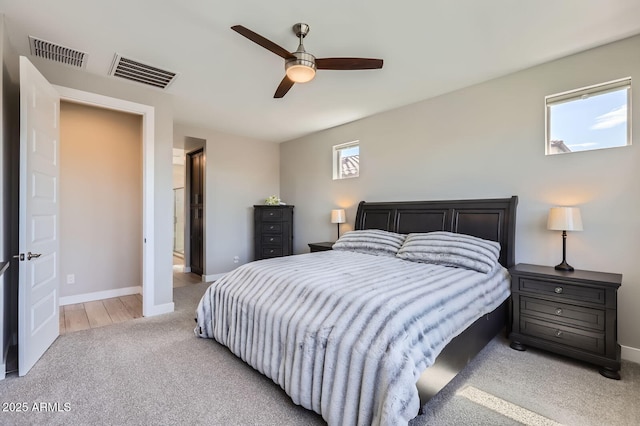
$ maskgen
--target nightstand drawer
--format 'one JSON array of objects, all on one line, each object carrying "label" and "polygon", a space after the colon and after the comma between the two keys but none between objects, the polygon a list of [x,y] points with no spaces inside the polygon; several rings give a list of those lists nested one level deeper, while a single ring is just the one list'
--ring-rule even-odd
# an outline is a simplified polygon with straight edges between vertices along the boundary
[{"label": "nightstand drawer", "polygon": [[526,335],[543,339],[556,344],[560,344],[587,351],[598,354],[605,354],[605,334],[578,329],[532,318],[525,317],[521,317],[520,322],[520,333]]},{"label": "nightstand drawer", "polygon": [[282,235],[274,234],[263,234],[262,237],[262,244],[265,245],[281,245],[282,243]]},{"label": "nightstand drawer", "polygon": [[578,306],[552,301],[538,299],[524,296],[520,296],[520,314],[525,315],[532,316],[549,321],[601,331],[605,330],[605,322],[606,318],[604,310],[597,309]]},{"label": "nightstand drawer", "polygon": [[565,282],[555,281],[544,281],[521,277],[519,280],[519,291],[526,292],[556,297],[569,300],[581,301],[595,303],[605,305],[605,289],[601,288],[585,287],[587,286],[569,284]]}]

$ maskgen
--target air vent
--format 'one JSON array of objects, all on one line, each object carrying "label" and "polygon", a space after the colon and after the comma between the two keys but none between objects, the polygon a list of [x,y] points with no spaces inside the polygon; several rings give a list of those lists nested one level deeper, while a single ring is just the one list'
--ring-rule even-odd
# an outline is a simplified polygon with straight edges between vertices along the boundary
[{"label": "air vent", "polygon": [[177,77],[177,73],[165,70],[130,59],[121,56],[116,53],[109,75],[115,76],[163,89],[167,88]]},{"label": "air vent", "polygon": [[85,68],[88,55],[84,52],[66,47],[31,36],[29,36],[31,55],[80,68]]}]

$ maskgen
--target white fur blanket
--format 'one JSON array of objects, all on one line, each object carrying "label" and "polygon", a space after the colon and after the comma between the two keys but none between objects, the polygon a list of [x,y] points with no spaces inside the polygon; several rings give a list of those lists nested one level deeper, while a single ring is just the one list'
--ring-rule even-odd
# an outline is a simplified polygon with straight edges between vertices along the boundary
[{"label": "white fur blanket", "polygon": [[419,413],[419,397],[415,384],[422,371],[432,364],[445,345],[478,318],[499,306],[509,296],[509,274],[499,265],[488,274],[463,269],[416,263],[395,258],[341,251],[327,251],[265,260],[249,263],[227,274],[209,287],[198,305],[196,334],[201,337],[214,338],[246,362],[281,386],[295,403],[320,413],[330,425],[388,425],[405,424]]}]

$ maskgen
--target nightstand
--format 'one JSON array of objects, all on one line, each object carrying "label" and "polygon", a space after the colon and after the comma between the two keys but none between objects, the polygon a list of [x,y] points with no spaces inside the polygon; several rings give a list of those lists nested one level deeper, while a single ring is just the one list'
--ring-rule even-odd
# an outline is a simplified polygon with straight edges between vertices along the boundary
[{"label": "nightstand", "polygon": [[310,249],[310,252],[315,252],[332,250],[332,245],[333,247],[334,242],[321,242],[317,243],[309,243],[308,245]]},{"label": "nightstand", "polygon": [[512,279],[511,287],[512,295],[512,330],[509,336],[512,348],[521,351],[526,349],[526,345],[546,350],[601,366],[600,373],[607,378],[620,379],[620,346],[617,342],[617,291],[621,284],[622,274],[617,274],[578,270],[572,272],[558,271],[551,267],[526,264],[519,264],[509,269]]}]

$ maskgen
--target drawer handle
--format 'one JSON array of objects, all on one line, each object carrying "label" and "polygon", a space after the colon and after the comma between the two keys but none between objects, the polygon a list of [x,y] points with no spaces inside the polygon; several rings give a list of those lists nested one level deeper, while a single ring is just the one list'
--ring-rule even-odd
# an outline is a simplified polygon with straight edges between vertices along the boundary
[{"label": "drawer handle", "polygon": [[270,212],[269,215],[272,216],[275,214],[272,212]]},{"label": "drawer handle", "polygon": [[559,338],[560,337],[562,337],[563,333],[561,330],[556,330],[555,335],[555,336]]},{"label": "drawer handle", "polygon": [[557,287],[554,289],[555,293],[559,294],[563,293],[563,288],[561,287]]},{"label": "drawer handle", "polygon": [[269,227],[270,230],[273,230],[274,228],[273,224],[272,226]]},{"label": "drawer handle", "polygon": [[563,314],[563,310],[561,308],[557,308],[555,311],[556,316],[557,315],[561,315]]},{"label": "drawer handle", "polygon": [[274,238],[270,238],[270,242],[273,242],[274,240]]},{"label": "drawer handle", "polygon": [[274,252],[273,248],[271,251],[270,249],[270,254],[273,254]]}]

